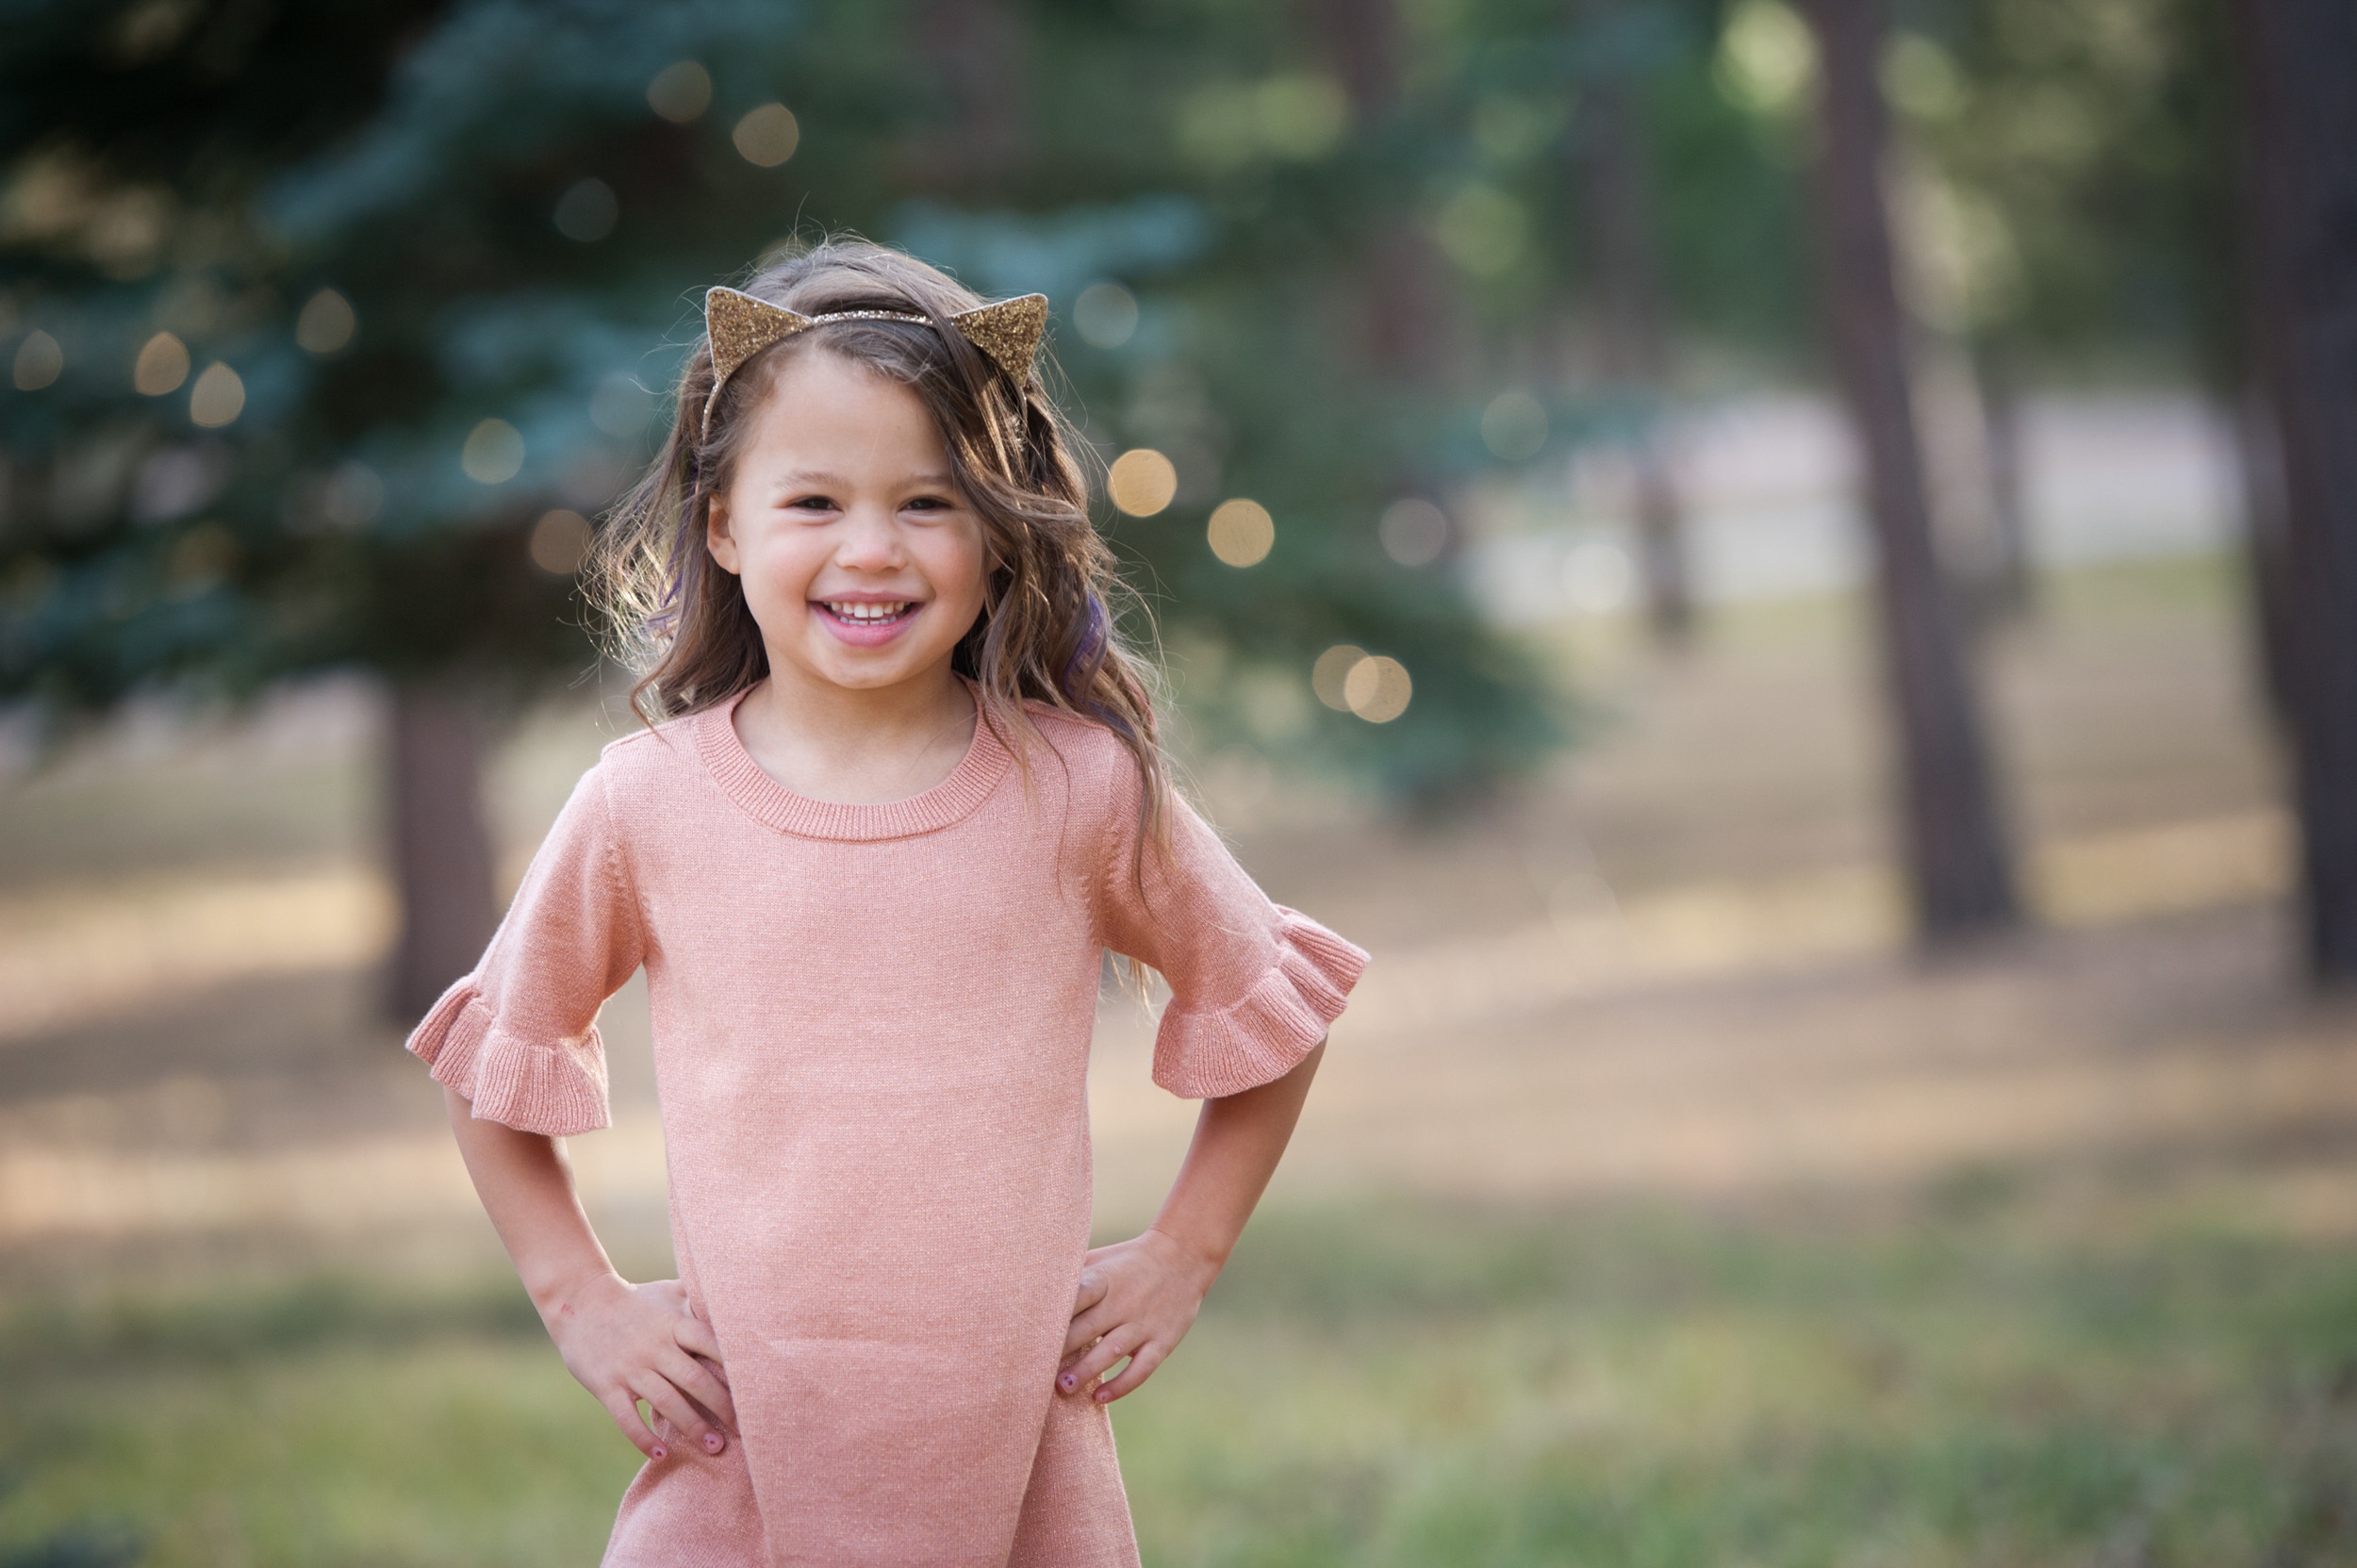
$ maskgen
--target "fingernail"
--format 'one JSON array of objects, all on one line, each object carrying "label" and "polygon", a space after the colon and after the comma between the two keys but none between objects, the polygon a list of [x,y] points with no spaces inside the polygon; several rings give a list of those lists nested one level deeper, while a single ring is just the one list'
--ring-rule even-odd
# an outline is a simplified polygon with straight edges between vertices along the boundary
[{"label": "fingernail", "polygon": [[708,1433],[704,1439],[704,1445],[708,1451],[715,1453],[718,1452],[722,1446],[723,1441],[718,1433]]},{"label": "fingernail", "polygon": [[1113,1396],[1110,1390],[1101,1388],[1095,1394],[1095,1399],[1100,1403],[1110,1403]]},{"label": "fingernail", "polygon": [[1068,1373],[1062,1376],[1059,1379],[1060,1384],[1067,1393],[1077,1387],[1077,1378],[1072,1375]]},{"label": "fingernail", "polygon": [[657,1461],[665,1460],[668,1456],[666,1448],[659,1444],[651,1449],[651,1457]]}]

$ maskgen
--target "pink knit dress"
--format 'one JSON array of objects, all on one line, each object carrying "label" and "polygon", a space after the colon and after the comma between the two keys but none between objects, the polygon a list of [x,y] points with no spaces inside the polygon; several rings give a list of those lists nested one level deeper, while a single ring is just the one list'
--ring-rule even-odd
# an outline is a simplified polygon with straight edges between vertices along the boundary
[{"label": "pink knit dress", "polygon": [[547,1135],[584,1133],[609,1122],[598,1007],[642,965],[649,977],[676,1259],[691,1305],[717,1335],[742,1432],[718,1457],[676,1440],[627,1489],[604,1560],[609,1566],[1133,1565],[1137,1551],[1106,1410],[1052,1386],[1091,1226],[1091,1170],[1085,1085],[1103,949],[1151,964],[1172,986],[1155,1045],[1154,1081],[1183,1098],[1226,1096],[1281,1077],[1325,1035],[1367,959],[1360,949],[1263,895],[1197,816],[1178,808],[1172,854],[1147,853],[1140,894],[1137,767],[1109,731],[1041,709],[1028,770],[983,723],[952,775],[921,796],[882,805],[827,803],[786,791],[752,760],[734,734],[731,702],[612,744],[573,791],[476,970],[448,991],[408,1043],[482,1117]]}]

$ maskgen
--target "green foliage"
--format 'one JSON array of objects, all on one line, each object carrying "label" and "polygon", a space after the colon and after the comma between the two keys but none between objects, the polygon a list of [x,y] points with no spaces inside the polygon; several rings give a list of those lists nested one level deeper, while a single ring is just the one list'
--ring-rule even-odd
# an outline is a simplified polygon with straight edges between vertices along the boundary
[{"label": "green foliage", "polygon": [[[1496,465],[1470,433],[1499,385],[1556,386],[1530,322],[1566,310],[1582,271],[1567,169],[1579,84],[1598,72],[1668,73],[1684,159],[1742,184],[1743,125],[1695,96],[1709,19],[1670,0],[1594,7],[1575,26],[1528,0],[1402,7],[1397,94],[1354,103],[1313,13],[1185,0],[1129,6],[974,4],[963,33],[933,9],[725,0],[647,8],[613,0],[411,0],[266,12],[209,0],[88,5],[51,0],[11,9],[0,71],[0,142],[14,219],[0,237],[7,355],[43,332],[62,349],[63,373],[0,389],[10,478],[0,540],[0,691],[83,706],[173,681],[243,690],[286,672],[354,665],[408,678],[453,668],[519,688],[579,672],[591,659],[562,551],[529,553],[535,520],[556,505],[593,514],[651,449],[649,424],[691,333],[697,295],[790,235],[849,229],[905,243],[994,291],[1048,290],[1072,392],[1103,453],[1156,442],[1181,461],[1179,503],[1113,528],[1162,625],[1190,656],[1184,684],[1204,734],[1351,763],[1409,794],[1440,794],[1524,765],[1560,735],[1552,698],[1531,666],[1484,625],[1446,566],[1396,567],[1376,544],[1376,520],[1403,492],[1448,498]],[[1340,640],[1401,658],[1417,684],[1407,716],[1380,728],[1308,701],[1309,662]],[[1223,567],[1203,545],[1209,506],[1242,493],[1272,508],[1278,543],[1261,566]],[[754,164],[731,136],[743,114],[778,100],[799,117],[799,141],[783,163]],[[1081,289],[1117,281],[1139,302],[1135,333],[1089,343],[1071,317]],[[157,331],[175,334],[190,359],[169,391],[134,392],[131,367]],[[235,372],[243,404],[206,428],[192,422],[193,387],[216,361]],[[651,79],[679,61],[700,62],[709,103],[651,107]],[[488,420],[520,451],[470,477],[460,454]],[[1387,312],[1425,346],[1408,362],[1371,350],[1370,322]],[[1423,255],[1406,297],[1383,304],[1382,256]],[[349,304],[356,326],[341,340],[321,289]],[[329,314],[300,348],[306,305]]]},{"label": "green foliage", "polygon": [[1937,238],[1965,279],[1967,325],[2044,370],[2107,358],[2176,365],[2223,387],[2245,374],[2244,316],[2234,172],[2236,123],[2227,8],[2205,0],[2106,0],[2059,7],[2030,0],[1955,0],[1915,8],[1917,26],[1898,38],[1885,76],[1902,121],[1955,195]]}]

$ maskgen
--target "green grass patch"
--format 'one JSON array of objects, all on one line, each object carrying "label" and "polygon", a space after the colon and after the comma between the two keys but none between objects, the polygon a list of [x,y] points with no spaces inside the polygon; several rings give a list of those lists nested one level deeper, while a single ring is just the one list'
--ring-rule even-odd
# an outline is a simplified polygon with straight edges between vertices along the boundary
[{"label": "green grass patch", "polygon": [[[1464,1565],[2200,1564],[2281,1568],[2357,1560],[2357,1261],[2318,1244],[2184,1226],[2062,1238],[2021,1224],[2009,1196],[1937,1194],[1913,1223],[1739,1223],[1659,1212],[1574,1213],[1364,1206],[1272,1213],[1257,1223],[1181,1354],[1115,1418],[1146,1559],[1160,1568]],[[157,1299],[18,1302],[0,1316],[0,1366],[15,1395],[0,1516],[0,1563],[547,1564],[594,1561],[635,1457],[563,1371],[511,1282],[405,1293],[352,1279]]]}]

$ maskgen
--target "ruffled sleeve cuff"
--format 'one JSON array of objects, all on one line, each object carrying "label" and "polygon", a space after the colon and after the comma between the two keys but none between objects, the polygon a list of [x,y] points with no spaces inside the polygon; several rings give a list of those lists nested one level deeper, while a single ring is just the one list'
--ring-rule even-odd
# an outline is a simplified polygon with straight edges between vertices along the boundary
[{"label": "ruffled sleeve cuff", "polygon": [[503,1028],[495,1009],[470,976],[452,985],[407,1040],[406,1048],[428,1064],[432,1077],[470,1100],[474,1117],[549,1136],[565,1136],[599,1130],[611,1124],[602,1046],[594,1025],[574,1039],[541,1043],[520,1038]]},{"label": "ruffled sleeve cuff", "polygon": [[1299,1064],[1326,1036],[1370,958],[1364,950],[1294,910],[1277,905],[1277,953],[1274,961],[1238,1002],[1217,1009],[1186,1008],[1174,1001],[1158,1029],[1153,1077],[1159,1085],[1186,1099],[1225,1097],[1275,1081]]}]

